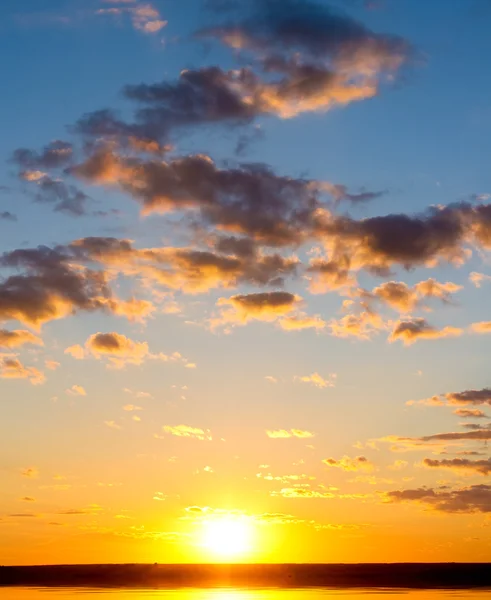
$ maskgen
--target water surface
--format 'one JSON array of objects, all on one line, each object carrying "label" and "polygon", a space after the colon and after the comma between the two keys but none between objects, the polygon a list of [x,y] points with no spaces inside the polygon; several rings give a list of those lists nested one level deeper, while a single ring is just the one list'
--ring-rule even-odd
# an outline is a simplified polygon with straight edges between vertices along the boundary
[{"label": "water surface", "polygon": [[368,589],[346,590],[319,588],[285,590],[279,589],[250,590],[234,589],[191,589],[157,590],[139,589],[125,590],[121,589],[53,588],[29,588],[8,587],[0,589],[0,600],[142,600],[318,600],[340,599],[344,600],[443,600],[452,598],[456,599],[487,600],[491,599],[491,590],[408,590]]}]

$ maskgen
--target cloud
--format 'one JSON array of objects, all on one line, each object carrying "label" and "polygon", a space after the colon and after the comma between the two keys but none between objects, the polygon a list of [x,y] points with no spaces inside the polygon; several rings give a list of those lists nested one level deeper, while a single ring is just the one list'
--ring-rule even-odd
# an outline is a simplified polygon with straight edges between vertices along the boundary
[{"label": "cloud", "polygon": [[8,211],[3,211],[1,212],[0,213],[0,220],[14,222],[18,221],[17,220],[17,216],[14,214]]},{"label": "cloud", "polygon": [[69,388],[65,390],[68,395],[77,396],[85,396],[87,395],[86,391],[84,387],[76,384],[74,384]]},{"label": "cloud", "polygon": [[491,474],[491,458],[473,461],[468,459],[459,458],[438,460],[434,459],[426,458],[422,461],[424,466],[430,468],[446,468],[457,472],[462,471],[470,473],[478,473],[482,475],[487,475]]},{"label": "cloud", "polygon": [[277,378],[276,378],[272,376],[265,376],[265,379],[271,383],[276,384],[278,382]]},{"label": "cloud", "polygon": [[298,315],[293,315],[281,319],[279,322],[281,328],[287,331],[291,331],[309,329],[314,329],[319,331],[324,329],[327,327],[327,323],[323,319],[318,316]]},{"label": "cloud", "polygon": [[75,358],[80,360],[90,356],[97,359],[106,359],[109,367],[118,369],[123,368],[127,365],[140,365],[146,360],[160,360],[164,362],[179,362],[190,368],[196,368],[195,364],[191,363],[178,352],[168,355],[162,353],[154,354],[150,352],[147,342],[136,342],[125,336],[116,332],[104,333],[99,332],[90,336],[85,343],[83,347],[79,345],[70,346],[65,350],[65,354],[68,354]]},{"label": "cloud", "polygon": [[0,281],[0,321],[14,319],[31,326],[38,327],[49,321],[62,318],[79,311],[92,312],[98,310],[133,318],[136,311],[133,303],[120,300],[114,297],[110,289],[107,274],[102,270],[93,270],[81,265],[74,265],[68,249],[61,247],[51,248],[41,246],[33,249],[18,249],[0,256],[0,266],[7,268],[25,268],[25,273],[11,275]]},{"label": "cloud", "polygon": [[112,429],[120,430],[121,428],[121,426],[114,421],[112,420],[108,421],[104,421],[104,424],[108,427]]},{"label": "cloud", "polygon": [[209,430],[205,430],[185,425],[181,425],[173,426],[166,425],[162,428],[164,432],[174,436],[181,437],[192,438],[203,441],[207,440],[208,441],[212,440],[211,432]]},{"label": "cloud", "polygon": [[358,456],[353,458],[345,456],[338,460],[333,458],[328,458],[323,460],[322,462],[329,467],[338,468],[345,471],[365,471],[370,472],[374,470],[374,466],[366,457],[362,456]]},{"label": "cloud", "polygon": [[491,280],[491,276],[487,275],[477,272],[472,272],[469,276],[469,280],[476,286],[474,287],[480,288],[483,282]]},{"label": "cloud", "polygon": [[253,53],[262,71],[280,78],[262,82],[258,79],[249,84],[249,96],[256,107],[256,111],[276,114],[286,119],[307,111],[325,111],[335,106],[374,96],[385,74],[396,72],[407,59],[410,53],[409,45],[400,38],[375,34],[348,17],[334,12],[329,7],[311,2],[300,3],[290,0],[279,3],[268,0],[264,2],[255,2],[248,5],[255,9],[253,15],[233,24],[207,28],[199,32],[199,36],[216,38],[229,47]]},{"label": "cloud", "polygon": [[491,439],[491,429],[484,428],[476,430],[455,432],[447,432],[418,437],[408,437],[388,436],[379,439],[379,441],[392,443],[401,445],[407,449],[421,449],[449,442],[468,440],[481,441],[485,442]]},{"label": "cloud", "polygon": [[217,251],[186,248],[163,247],[136,249],[129,240],[112,238],[92,237],[77,240],[70,245],[70,250],[80,262],[89,261],[101,263],[105,269],[115,273],[122,273],[129,276],[139,276],[150,288],[158,284],[190,294],[202,293],[217,287],[232,288],[244,283],[260,286],[282,286],[286,277],[295,275],[298,262],[296,258],[285,258],[278,254],[262,254],[252,241],[246,238],[224,237],[216,240]]},{"label": "cloud", "polygon": [[230,306],[232,308],[223,310],[220,317],[212,321],[213,326],[227,323],[236,324],[245,324],[252,320],[267,321],[273,321],[295,310],[300,302],[300,297],[287,292],[266,292],[244,295],[238,295],[228,298],[222,298],[218,300],[217,305],[222,307],[226,307]]},{"label": "cloud", "polygon": [[40,152],[25,148],[20,148],[14,151],[13,155],[11,160],[20,168],[24,171],[31,171],[36,170],[40,171],[63,168],[70,164],[73,158],[73,146],[68,142],[60,140],[55,140],[46,145]]},{"label": "cloud", "polygon": [[45,359],[45,367],[50,370],[54,371],[60,367],[61,366],[59,362],[52,360],[47,359],[46,361]]},{"label": "cloud", "polygon": [[123,335],[114,332],[110,333],[99,333],[90,336],[85,345],[88,351],[96,358],[107,358],[112,366],[116,368],[121,368],[128,364],[140,365],[149,354],[148,344],[145,342],[135,342]]},{"label": "cloud", "polygon": [[136,0],[123,0],[119,3],[126,6],[118,7],[102,8],[97,10],[95,14],[102,15],[107,15],[117,17],[127,14],[130,17],[133,27],[137,30],[147,34],[154,34],[158,32],[167,25],[167,21],[163,20],[158,10],[151,3],[136,3]]},{"label": "cloud", "polygon": [[430,398],[417,401],[411,401],[407,402],[408,405],[421,404],[431,406],[442,406],[446,405],[453,406],[472,406],[487,405],[491,406],[491,388],[482,388],[484,389],[476,390],[472,389],[459,392],[452,392],[436,395]]},{"label": "cloud", "polygon": [[35,498],[27,496],[20,498],[21,501],[30,502],[35,502]]},{"label": "cloud", "polygon": [[21,475],[28,478],[37,478],[39,475],[39,471],[34,467],[28,467],[30,468],[26,468],[21,471]]},{"label": "cloud", "polygon": [[277,492],[272,492],[271,496],[281,496],[285,498],[302,498],[307,499],[318,498],[331,499],[337,497],[334,493],[327,491],[321,491],[304,488],[288,487],[290,488],[284,488]]},{"label": "cloud", "polygon": [[491,321],[482,321],[484,322],[479,322],[471,324],[471,329],[473,332],[482,334],[491,333]]},{"label": "cloud", "polygon": [[24,330],[17,330],[9,331],[4,329],[0,329],[0,347],[15,348],[27,344],[31,344],[40,346],[44,346],[42,339],[28,331]]},{"label": "cloud", "polygon": [[295,377],[295,379],[301,382],[311,384],[316,387],[320,388],[335,387],[336,374],[329,375],[327,379],[324,378],[316,372],[315,372],[310,375],[306,376]]},{"label": "cloud", "polygon": [[244,234],[273,246],[282,246],[296,244],[306,239],[313,226],[315,210],[320,206],[317,198],[319,185],[311,181],[280,176],[263,164],[244,164],[231,168],[219,168],[210,157],[202,154],[180,157],[165,161],[155,159],[147,160],[119,155],[109,147],[98,148],[85,162],[72,168],[70,173],[87,183],[116,187],[140,203],[144,214],[175,211],[199,211],[200,222],[210,224],[234,234]]},{"label": "cloud", "polygon": [[85,351],[83,347],[81,345],[77,344],[78,345],[73,345],[65,349],[64,354],[65,354],[69,355],[78,360],[83,360],[85,357]]},{"label": "cloud", "polygon": [[290,430],[266,430],[266,433],[269,438],[277,439],[292,438],[312,438],[316,434],[306,430],[292,429]]},{"label": "cloud", "polygon": [[458,409],[454,411],[453,410],[453,414],[465,418],[480,418],[484,419],[488,418],[486,414],[482,411],[478,409]]},{"label": "cloud", "polygon": [[128,412],[136,411],[140,411],[144,409],[143,408],[139,406],[136,406],[132,404],[128,404],[124,406],[123,409],[124,410]]},{"label": "cloud", "polygon": [[387,327],[380,315],[370,310],[365,310],[357,314],[350,314],[338,319],[334,319],[330,321],[329,325],[331,329],[331,334],[336,337],[348,338],[353,337],[362,340],[367,340],[382,329]]},{"label": "cloud", "polygon": [[491,486],[481,484],[452,490],[428,488],[425,487],[421,488],[391,491],[386,493],[385,496],[387,502],[415,502],[425,505],[433,510],[448,513],[487,513],[491,512]]},{"label": "cloud", "polygon": [[34,367],[25,367],[18,358],[0,358],[0,378],[5,379],[27,379],[31,384],[36,385],[43,384],[46,379],[45,374]]},{"label": "cloud", "polygon": [[414,318],[410,320],[402,320],[397,322],[388,340],[391,342],[401,339],[404,345],[410,345],[421,339],[437,339],[460,336],[464,330],[457,328],[448,326],[439,330],[432,326],[423,318]]},{"label": "cloud", "polygon": [[425,307],[423,300],[431,298],[436,298],[447,304],[451,301],[451,295],[456,292],[461,290],[462,286],[449,282],[441,283],[431,278],[418,283],[411,287],[403,282],[390,281],[382,284],[369,292],[362,290],[363,296],[365,300],[369,299],[377,300],[402,313],[408,313],[419,307]]}]

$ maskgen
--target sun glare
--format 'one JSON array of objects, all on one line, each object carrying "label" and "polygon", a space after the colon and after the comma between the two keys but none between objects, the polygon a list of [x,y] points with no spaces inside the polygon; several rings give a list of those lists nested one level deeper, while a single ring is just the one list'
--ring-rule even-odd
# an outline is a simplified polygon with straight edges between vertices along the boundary
[{"label": "sun glare", "polygon": [[225,519],[207,521],[204,525],[204,545],[208,550],[217,555],[224,557],[233,557],[245,554],[251,550],[252,536],[252,529],[249,523],[244,519],[237,519],[227,518]]}]

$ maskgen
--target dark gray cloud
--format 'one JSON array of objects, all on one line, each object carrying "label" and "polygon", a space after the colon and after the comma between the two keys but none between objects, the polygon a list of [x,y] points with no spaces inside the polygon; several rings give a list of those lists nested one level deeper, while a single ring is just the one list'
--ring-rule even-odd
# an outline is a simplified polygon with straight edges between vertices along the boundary
[{"label": "dark gray cloud", "polygon": [[484,388],[479,390],[467,390],[460,392],[452,392],[443,395],[450,404],[461,405],[487,405],[491,406],[491,388]]},{"label": "dark gray cloud", "polygon": [[23,270],[20,274],[12,274],[0,280],[0,320],[16,320],[32,326],[39,326],[48,321],[64,317],[79,311],[89,311],[102,310],[131,317],[137,308],[134,303],[126,303],[115,298],[111,291],[106,273],[102,270],[97,270],[72,264],[72,256],[64,247],[50,248],[41,246],[33,249],[18,249],[0,256],[0,266],[9,269]]},{"label": "dark gray cloud", "polygon": [[73,154],[73,146],[68,142],[56,140],[47,145],[39,152],[31,149],[21,148],[15,150],[12,157],[12,161],[18,165],[23,170],[48,170],[60,168],[65,166],[71,162]]},{"label": "dark gray cloud", "polygon": [[385,498],[390,502],[416,502],[427,506],[439,512],[454,513],[487,513],[491,512],[491,485],[482,484],[451,490],[444,488],[421,488],[391,491],[386,493]]},{"label": "dark gray cloud", "polygon": [[401,339],[406,346],[414,343],[420,339],[439,339],[449,337],[458,336],[464,333],[462,329],[451,327],[446,327],[438,329],[432,326],[423,318],[414,318],[406,320],[402,320],[396,323],[394,328],[389,338],[390,341]]},{"label": "dark gray cloud", "polygon": [[4,212],[0,212],[0,220],[9,221],[13,222],[17,221],[17,216],[9,211],[2,211]]},{"label": "dark gray cloud", "polygon": [[425,458],[423,462],[424,466],[431,468],[443,468],[457,471],[466,471],[475,472],[483,475],[487,475],[491,474],[491,458],[479,460],[472,460],[460,458],[438,460],[438,459]]},{"label": "dark gray cloud", "polygon": [[166,162],[154,160],[143,161],[118,155],[108,148],[103,148],[72,169],[73,174],[86,182],[114,186],[131,195],[142,205],[143,212],[160,212],[195,209],[199,209],[202,222],[214,225],[232,232],[243,233],[271,245],[294,245],[300,243],[312,228],[315,210],[320,206],[314,183],[308,180],[291,178],[278,175],[263,164],[243,164],[233,168],[219,168],[209,157],[202,155],[187,156]]}]

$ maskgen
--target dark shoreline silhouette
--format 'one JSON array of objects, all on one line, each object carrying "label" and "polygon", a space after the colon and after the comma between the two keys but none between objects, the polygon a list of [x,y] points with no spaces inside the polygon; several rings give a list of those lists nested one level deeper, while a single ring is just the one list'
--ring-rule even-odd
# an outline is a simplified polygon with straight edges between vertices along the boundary
[{"label": "dark shoreline silhouette", "polygon": [[442,589],[491,588],[491,563],[398,563],[378,564],[268,564],[249,565],[233,564],[168,565],[162,564],[84,565],[30,566],[0,566],[0,586],[77,587],[243,587],[268,587],[289,588],[293,587],[372,588]]}]

